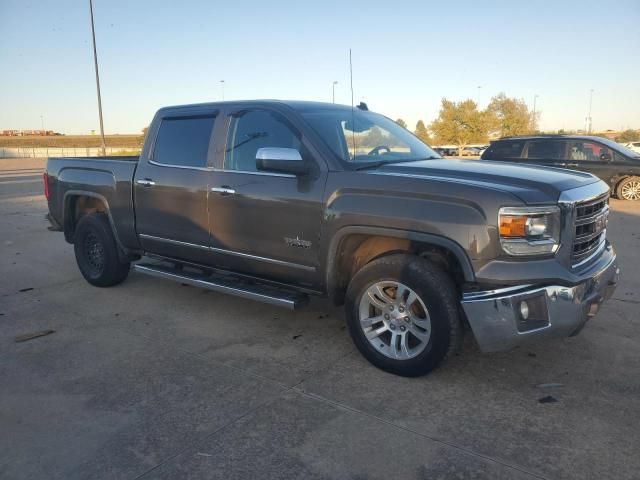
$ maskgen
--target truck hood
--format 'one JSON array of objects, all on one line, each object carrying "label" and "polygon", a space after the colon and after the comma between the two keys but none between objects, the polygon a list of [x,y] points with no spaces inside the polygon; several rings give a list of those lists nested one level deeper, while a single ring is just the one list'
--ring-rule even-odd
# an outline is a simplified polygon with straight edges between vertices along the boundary
[{"label": "truck hood", "polygon": [[556,168],[534,166],[503,162],[437,159],[412,162],[386,164],[378,168],[376,173],[448,181],[458,183],[466,183],[511,193],[527,204],[556,202],[563,191],[598,182],[599,178],[587,173]]}]

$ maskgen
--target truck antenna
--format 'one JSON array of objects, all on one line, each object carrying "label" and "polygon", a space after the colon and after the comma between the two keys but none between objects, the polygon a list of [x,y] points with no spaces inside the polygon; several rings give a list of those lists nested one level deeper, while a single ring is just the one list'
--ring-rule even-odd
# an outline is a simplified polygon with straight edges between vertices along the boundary
[{"label": "truck antenna", "polygon": [[355,126],[354,103],[353,79],[352,56],[352,51],[350,47],[349,52],[349,58],[350,78],[351,100],[351,109],[352,123],[351,127],[352,133],[353,157],[355,158],[356,154],[355,137]]}]

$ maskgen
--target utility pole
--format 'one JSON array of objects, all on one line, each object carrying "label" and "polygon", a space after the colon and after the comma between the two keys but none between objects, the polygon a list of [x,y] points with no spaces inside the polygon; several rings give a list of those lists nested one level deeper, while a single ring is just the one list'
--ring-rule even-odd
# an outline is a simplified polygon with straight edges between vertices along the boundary
[{"label": "utility pole", "polygon": [[476,104],[479,109],[480,95],[480,94],[482,86],[477,86],[477,100]]},{"label": "utility pole", "polygon": [[336,104],[335,103],[335,85],[338,84],[338,81],[333,81],[332,86],[332,103]]},{"label": "utility pole", "polygon": [[534,94],[533,105],[533,113],[532,126],[532,130],[536,131],[537,130],[537,126],[536,107],[537,99],[539,96],[538,94]]},{"label": "utility pole", "polygon": [[89,0],[91,23],[92,34],[93,44],[94,60],[96,81],[98,102],[99,117],[101,137],[102,147],[102,155],[106,157],[106,148],[103,123],[103,118],[100,87],[97,54],[95,34],[94,19],[93,13],[92,0]]},{"label": "utility pole", "polygon": [[592,118],[591,114],[592,110],[592,101],[594,89],[590,89],[589,107],[587,121],[587,133],[591,135],[592,125]]},{"label": "utility pole", "polygon": [[226,100],[225,99],[225,97],[224,90],[225,80],[223,79],[224,80],[220,80],[221,87],[222,101]]},{"label": "utility pole", "polygon": [[41,121],[41,127],[43,132],[45,131],[44,128],[44,123],[43,116],[42,114],[40,115]]}]

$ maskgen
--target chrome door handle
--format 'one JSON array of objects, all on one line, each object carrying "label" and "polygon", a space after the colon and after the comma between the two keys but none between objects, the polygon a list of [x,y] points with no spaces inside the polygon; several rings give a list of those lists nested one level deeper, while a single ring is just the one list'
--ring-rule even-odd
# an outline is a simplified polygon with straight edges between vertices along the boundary
[{"label": "chrome door handle", "polygon": [[577,167],[580,165],[577,163],[567,163],[567,166],[570,167]]},{"label": "chrome door handle", "polygon": [[552,165],[561,167],[565,167],[568,165],[565,163],[555,163]]},{"label": "chrome door handle", "polygon": [[138,184],[144,186],[153,186],[157,184],[153,181],[149,179],[140,179],[135,182]]},{"label": "chrome door handle", "polygon": [[223,195],[230,195],[235,194],[235,190],[227,187],[211,187],[211,192],[219,193]]}]

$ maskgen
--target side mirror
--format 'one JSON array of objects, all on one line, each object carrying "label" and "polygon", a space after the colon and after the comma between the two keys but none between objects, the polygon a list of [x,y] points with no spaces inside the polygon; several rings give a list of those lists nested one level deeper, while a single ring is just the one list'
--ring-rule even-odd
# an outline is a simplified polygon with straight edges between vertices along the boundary
[{"label": "side mirror", "polygon": [[256,158],[256,164],[257,170],[292,174],[295,175],[303,175],[307,173],[309,169],[306,163],[302,158],[300,153],[297,149],[289,148],[267,147],[257,149]]}]

